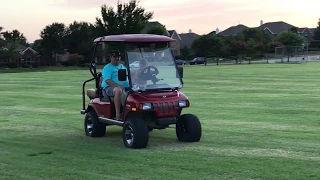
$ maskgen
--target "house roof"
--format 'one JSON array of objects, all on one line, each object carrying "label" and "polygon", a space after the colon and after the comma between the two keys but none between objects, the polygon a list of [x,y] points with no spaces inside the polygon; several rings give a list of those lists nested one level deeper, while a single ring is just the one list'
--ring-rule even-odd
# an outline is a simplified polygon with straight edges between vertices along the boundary
[{"label": "house roof", "polygon": [[176,30],[168,30],[169,36],[172,37],[172,36],[175,31]]},{"label": "house roof", "polygon": [[[148,23],[140,33],[145,34],[152,28],[157,26],[161,26],[166,27],[157,21],[149,21]],[[170,35],[166,28],[165,27],[167,34],[167,36],[171,36]]]},{"label": "house roof", "polygon": [[296,27],[292,25],[282,21],[278,21],[276,22],[270,22],[263,24],[257,28],[264,30],[267,30],[271,32],[273,34],[277,34],[284,31],[289,31],[292,27]]},{"label": "house roof", "polygon": [[240,24],[239,25],[230,27],[223,31],[219,33],[219,35],[228,36],[234,35],[239,33],[244,30],[250,28],[244,25]]},{"label": "house roof", "polygon": [[214,31],[212,31],[209,33],[207,34],[216,34],[216,33],[215,29]]},{"label": "house roof", "polygon": [[28,47],[22,51],[19,52],[22,54],[23,54],[28,50],[30,50],[35,54],[39,53],[30,47]]},{"label": "house roof", "polygon": [[177,30],[168,30],[169,36],[169,37],[173,38],[173,36],[175,33],[178,37],[180,41],[181,39],[180,35],[175,31]]},{"label": "house roof", "polygon": [[[28,47],[18,44],[17,44],[15,49],[14,51],[21,53],[19,54],[24,54],[27,50],[31,50],[34,54],[38,54],[39,53],[30,47]],[[12,44],[13,43],[7,43],[9,44],[5,44],[7,45],[1,48],[3,50],[9,50],[11,48]]]},{"label": "house roof", "polygon": [[303,31],[307,28],[296,28],[298,29],[298,33],[300,33],[305,32]]},{"label": "house roof", "polygon": [[186,45],[189,49],[190,48],[194,40],[195,40],[200,37],[200,35],[193,33],[183,33],[178,35],[181,37],[180,46],[182,48],[184,48]]},{"label": "house roof", "polygon": [[314,30],[317,28],[310,28],[304,27],[302,28],[298,28],[298,33],[307,33],[307,32],[312,34],[313,32],[314,34]]}]

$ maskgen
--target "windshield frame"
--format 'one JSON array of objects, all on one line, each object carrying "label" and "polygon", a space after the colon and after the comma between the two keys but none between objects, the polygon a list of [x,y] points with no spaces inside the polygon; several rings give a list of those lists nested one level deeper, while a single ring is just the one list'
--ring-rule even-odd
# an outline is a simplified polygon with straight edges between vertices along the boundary
[{"label": "windshield frame", "polygon": [[[127,67],[127,75],[130,87],[133,91],[138,92],[144,92],[162,90],[177,90],[182,88],[183,87],[183,83],[182,79],[178,70],[178,65],[177,65],[169,42],[165,42],[166,46],[162,47],[162,50],[169,50],[169,54],[165,54],[170,57],[169,59],[169,63],[172,63],[175,70],[176,76],[176,77],[179,81],[179,85],[178,86],[164,87],[156,87],[160,85],[154,84],[154,88],[139,89],[135,89],[132,81],[130,63],[132,63],[135,61],[130,62],[129,59],[129,53],[135,52],[131,50],[132,46],[135,46],[139,49],[139,51],[143,58],[143,53],[146,53],[141,51],[141,44],[159,44],[159,42],[143,42],[144,43],[138,42],[126,42],[125,44],[124,42],[125,50],[125,59]],[[156,51],[156,48],[151,48],[151,50]],[[164,44],[164,42],[160,42],[160,43]],[[156,61],[155,59],[154,62]]]}]

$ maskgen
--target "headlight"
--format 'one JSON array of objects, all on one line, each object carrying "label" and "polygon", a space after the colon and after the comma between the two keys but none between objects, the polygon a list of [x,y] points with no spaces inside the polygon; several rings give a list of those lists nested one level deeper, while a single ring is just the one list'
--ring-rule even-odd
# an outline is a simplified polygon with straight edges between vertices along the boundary
[{"label": "headlight", "polygon": [[180,100],[179,103],[179,107],[186,107],[187,105],[187,104],[186,100]]},{"label": "headlight", "polygon": [[143,103],[142,108],[144,110],[149,110],[153,109],[152,103]]}]

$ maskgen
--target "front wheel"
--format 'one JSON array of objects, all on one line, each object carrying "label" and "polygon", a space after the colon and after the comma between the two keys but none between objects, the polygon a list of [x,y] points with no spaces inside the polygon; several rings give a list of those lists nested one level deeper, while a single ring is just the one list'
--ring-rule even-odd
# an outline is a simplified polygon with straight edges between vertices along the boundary
[{"label": "front wheel", "polygon": [[191,114],[185,114],[181,116],[180,117],[176,124],[176,134],[179,141],[184,142],[196,142],[200,141],[202,133],[202,130],[200,120],[195,115]]},{"label": "front wheel", "polygon": [[124,145],[129,148],[133,148],[137,149],[142,148],[146,148],[149,138],[149,131],[147,125],[143,120],[138,118],[134,118],[126,121],[123,127],[123,133],[122,131]]}]

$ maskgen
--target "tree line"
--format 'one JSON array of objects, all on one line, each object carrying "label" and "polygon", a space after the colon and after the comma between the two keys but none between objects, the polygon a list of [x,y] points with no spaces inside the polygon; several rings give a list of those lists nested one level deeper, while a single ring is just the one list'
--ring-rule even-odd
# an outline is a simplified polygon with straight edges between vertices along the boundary
[{"label": "tree line", "polygon": [[[241,56],[249,57],[249,64],[251,57],[261,57],[268,58],[267,55],[269,53],[274,53],[276,47],[287,46],[301,46],[305,48],[309,46],[309,42],[305,38],[298,34],[297,28],[294,27],[289,30],[282,32],[276,35],[276,37],[272,38],[263,31],[257,28],[250,28],[243,31],[233,36],[222,36],[214,34],[209,34],[201,36],[192,43],[191,49],[184,47],[181,52],[183,58],[187,58],[192,50],[196,56],[211,57],[228,57],[231,59],[239,60]],[[316,30],[315,29],[314,40],[320,40],[320,21]],[[315,44],[311,47],[315,50],[320,50],[320,43]],[[287,49],[288,57],[290,53],[290,49]]]},{"label": "tree line", "polygon": [[[147,24],[149,20],[153,18],[153,12],[147,12],[143,7],[139,6],[139,2],[132,0],[127,3],[122,3],[118,2],[116,9],[113,7],[105,5],[101,5],[101,17],[96,18],[94,23],[84,22],[79,22],[75,21],[69,25],[65,25],[64,23],[55,22],[45,27],[40,33],[40,39],[36,40],[32,45],[33,49],[40,53],[43,61],[54,58],[55,53],[63,54],[67,50],[70,54],[74,54],[80,56],[82,61],[87,61],[91,58],[93,47],[93,40],[98,37],[110,35],[133,33],[139,33]],[[0,41],[0,48],[10,46],[12,50],[16,48],[19,45],[31,46],[26,41],[25,36],[17,30],[11,32],[9,31],[1,32]],[[4,51],[2,49],[0,55],[0,59],[8,56],[13,57],[16,52],[12,51],[6,51],[6,56],[4,56]],[[3,30],[2,26],[0,30]]]},{"label": "tree line", "polygon": [[[32,44],[32,48],[39,52],[43,61],[54,58],[55,53],[63,54],[66,50],[77,57],[75,61],[70,65],[87,62],[91,58],[93,47],[93,40],[98,37],[108,35],[140,33],[142,29],[146,26],[149,20],[153,18],[153,12],[146,11],[136,0],[132,0],[127,3],[122,3],[118,2],[116,8],[105,5],[101,5],[101,17],[96,18],[94,23],[75,21],[67,26],[63,23],[55,22],[45,27],[40,33],[40,38]],[[281,45],[294,46],[300,45],[305,41],[303,37],[299,36],[296,29],[293,28],[289,31],[278,34],[276,38],[272,39],[262,31],[255,29],[248,29],[241,32],[234,36],[222,36],[213,34],[203,35],[194,41],[190,49],[186,47],[181,47],[181,56],[184,58],[190,58],[190,56],[219,57],[233,56],[236,60],[241,53],[247,56],[251,56],[255,54],[264,54],[270,52],[274,52],[274,48]],[[0,27],[0,58],[14,57],[19,55],[13,50],[19,45],[30,46],[22,33],[17,30],[1,32],[4,28]],[[154,27],[146,33],[155,34],[159,34],[166,35],[165,27]],[[315,34],[315,39],[320,40],[320,22]],[[4,46],[9,47],[6,51],[2,50]]]}]

